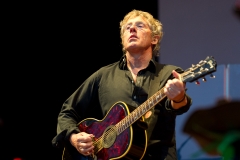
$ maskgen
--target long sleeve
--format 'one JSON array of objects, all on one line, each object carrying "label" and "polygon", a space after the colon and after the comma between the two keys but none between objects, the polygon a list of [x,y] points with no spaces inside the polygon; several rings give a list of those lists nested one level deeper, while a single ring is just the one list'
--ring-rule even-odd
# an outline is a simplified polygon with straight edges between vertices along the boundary
[{"label": "long sleeve", "polygon": [[68,143],[69,138],[71,134],[72,133],[76,133],[80,132],[80,131],[77,124],[82,120],[88,116],[89,110],[93,109],[97,110],[93,107],[97,107],[99,102],[98,97],[97,91],[98,89],[98,81],[97,72],[93,73],[88,79],[83,82],[80,86],[63,104],[60,112],[58,116],[57,131],[57,135],[53,138],[52,142],[53,146],[58,147],[63,147],[64,143]]}]

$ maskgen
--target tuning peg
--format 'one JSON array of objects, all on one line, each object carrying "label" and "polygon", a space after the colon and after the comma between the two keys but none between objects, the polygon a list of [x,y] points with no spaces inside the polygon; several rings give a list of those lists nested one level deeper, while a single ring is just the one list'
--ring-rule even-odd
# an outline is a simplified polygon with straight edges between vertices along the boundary
[{"label": "tuning peg", "polygon": [[195,81],[195,84],[200,85],[200,83],[197,79],[197,81]]},{"label": "tuning peg", "polygon": [[206,82],[207,81],[205,77],[203,77],[202,80],[204,82]]},{"label": "tuning peg", "polygon": [[214,78],[216,77],[212,74],[210,74],[210,78]]}]

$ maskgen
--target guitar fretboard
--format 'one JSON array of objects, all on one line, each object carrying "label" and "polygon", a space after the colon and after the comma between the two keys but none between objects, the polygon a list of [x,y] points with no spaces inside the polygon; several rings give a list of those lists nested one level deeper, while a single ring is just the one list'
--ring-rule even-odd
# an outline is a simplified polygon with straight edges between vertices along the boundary
[{"label": "guitar fretboard", "polygon": [[[115,125],[115,128],[117,131],[118,136],[121,133],[136,121],[148,111],[152,108],[164,98],[167,96],[164,93],[164,88],[162,88],[142,104],[138,107],[132,112],[127,116]],[[213,58],[208,56],[204,61],[202,60],[196,65],[194,65],[190,68],[186,70],[181,74],[180,74],[182,82],[193,82],[193,81],[198,79],[199,78],[216,71],[216,62]]]},{"label": "guitar fretboard", "polygon": [[167,96],[164,93],[163,87],[162,89],[157,92],[142,104],[138,107],[132,112],[118,123],[115,126],[118,133],[119,134],[121,133],[131,125],[135,122],[148,111],[152,108],[163,99],[163,98]]}]

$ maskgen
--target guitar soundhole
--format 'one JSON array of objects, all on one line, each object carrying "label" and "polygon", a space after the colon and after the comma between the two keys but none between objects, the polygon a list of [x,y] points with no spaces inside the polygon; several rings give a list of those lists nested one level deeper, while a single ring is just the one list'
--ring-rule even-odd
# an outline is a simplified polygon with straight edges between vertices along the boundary
[{"label": "guitar soundhole", "polygon": [[110,126],[106,128],[103,134],[102,144],[104,148],[108,148],[112,146],[116,139],[117,135],[116,128],[114,126]]}]

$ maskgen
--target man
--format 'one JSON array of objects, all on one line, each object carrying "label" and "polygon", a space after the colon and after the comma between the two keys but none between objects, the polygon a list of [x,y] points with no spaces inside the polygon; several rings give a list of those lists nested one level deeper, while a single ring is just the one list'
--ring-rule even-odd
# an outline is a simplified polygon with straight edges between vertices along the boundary
[{"label": "man", "polygon": [[[192,102],[190,97],[186,93],[185,83],[182,82],[180,74],[184,71],[176,66],[172,65],[160,64],[156,61],[160,47],[160,42],[163,35],[162,28],[162,24],[150,14],[146,12],[138,10],[131,10],[120,23],[121,35],[123,50],[123,56],[119,61],[101,68],[84,81],[80,86],[64,103],[58,117],[57,133],[52,142],[54,146],[60,147],[64,147],[63,159],[76,159],[73,157],[78,157],[78,159],[90,159],[97,156],[97,159],[160,159],[173,160],[177,159],[176,153],[175,130],[175,120],[176,116],[182,114],[188,110]],[[117,106],[124,106],[130,110],[139,109],[140,104],[144,104],[142,111],[146,111],[141,118],[134,123],[140,130],[131,131],[132,124],[126,130],[120,132],[121,127],[126,126],[125,121],[117,125],[116,119],[118,119],[118,114],[110,115],[114,118],[108,122],[110,127],[116,125],[109,129],[103,127],[106,123],[104,124],[110,113],[115,112],[114,107]],[[139,142],[139,146],[143,146],[142,152],[136,156],[136,150],[131,152],[134,145],[135,147],[135,142]],[[144,109],[160,96],[163,97],[148,110]],[[154,95],[159,89],[162,93],[155,97],[153,101],[148,101],[148,98]],[[141,129],[144,130],[145,136],[138,139]],[[99,123],[95,130],[89,128],[97,125]],[[92,118],[89,122],[85,122],[88,118]],[[130,138],[133,132],[133,140],[126,137]],[[120,138],[122,143],[117,143]],[[101,137],[101,135],[107,136],[107,138]],[[125,145],[123,150],[119,149]],[[123,135],[127,135],[124,140]],[[110,145],[106,141],[111,141]],[[86,131],[93,130],[90,133]],[[133,152],[131,155],[127,153]],[[120,153],[117,156],[116,152]],[[112,152],[112,155],[108,150]]]}]

